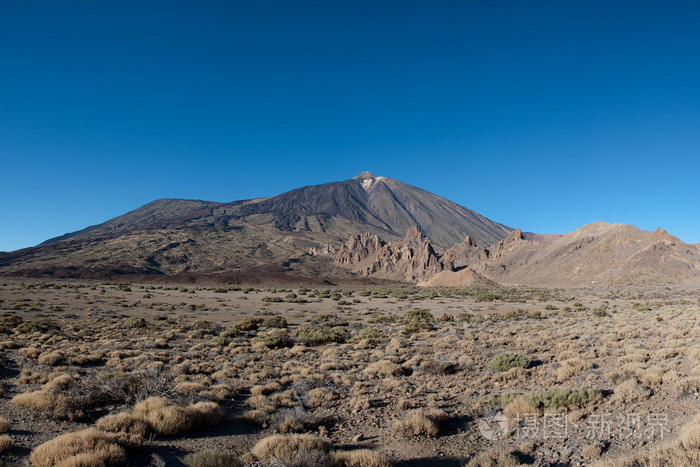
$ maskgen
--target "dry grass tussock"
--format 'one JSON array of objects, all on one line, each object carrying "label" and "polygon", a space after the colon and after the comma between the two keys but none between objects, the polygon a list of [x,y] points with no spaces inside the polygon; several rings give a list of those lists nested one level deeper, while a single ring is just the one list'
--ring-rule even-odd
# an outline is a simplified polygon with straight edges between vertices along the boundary
[{"label": "dry grass tussock", "polygon": [[243,463],[233,454],[227,452],[214,450],[205,450],[192,453],[187,455],[181,459],[182,463],[187,467],[242,467]]},{"label": "dry grass tussock", "polygon": [[292,434],[290,435],[275,435],[262,439],[251,449],[250,454],[255,458],[261,461],[276,461],[288,464],[297,464],[305,459],[320,459],[325,458],[330,449],[330,443],[327,439],[307,434]]},{"label": "dry grass tussock", "polygon": [[614,391],[615,398],[622,403],[632,403],[642,401],[649,397],[651,391],[639,383],[636,379],[628,379],[617,386]]},{"label": "dry grass tussock", "polygon": [[0,434],[2,433],[6,433],[10,430],[11,426],[9,422],[6,418],[2,417],[0,417]]},{"label": "dry grass tussock", "polygon": [[334,465],[337,467],[388,467],[391,465],[387,458],[381,453],[367,449],[358,449],[360,450],[338,452],[334,454]]},{"label": "dry grass tussock", "polygon": [[30,460],[35,467],[72,466],[93,466],[123,464],[126,460],[126,452],[118,443],[113,435],[109,435],[94,428],[90,428],[85,430],[60,436],[39,446],[33,450],[30,456]]},{"label": "dry grass tussock", "polygon": [[32,391],[16,395],[12,399],[12,403],[17,406],[35,410],[42,410],[57,405],[60,400],[66,397],[51,389],[42,389],[40,390]]},{"label": "dry grass tussock", "polygon": [[164,436],[173,436],[197,429],[213,426],[224,421],[226,417],[218,404],[211,402],[201,402],[185,407],[180,406],[167,399],[160,397],[152,397],[134,406],[131,413],[110,414],[97,421],[97,426],[104,430],[117,433],[134,434],[144,436],[149,433],[153,433]]},{"label": "dry grass tussock", "polygon": [[0,454],[10,451],[14,447],[14,443],[11,437],[7,435],[0,435]]},{"label": "dry grass tussock", "polygon": [[439,424],[447,418],[447,414],[444,411],[435,409],[426,411],[422,410],[410,410],[403,419],[395,422],[393,426],[395,431],[400,435],[406,437],[416,437],[418,436],[433,437],[437,436],[439,432]]},{"label": "dry grass tussock", "polygon": [[487,452],[482,452],[477,455],[468,462],[467,467],[516,467],[521,465],[514,456],[509,453],[498,453],[485,451]]}]

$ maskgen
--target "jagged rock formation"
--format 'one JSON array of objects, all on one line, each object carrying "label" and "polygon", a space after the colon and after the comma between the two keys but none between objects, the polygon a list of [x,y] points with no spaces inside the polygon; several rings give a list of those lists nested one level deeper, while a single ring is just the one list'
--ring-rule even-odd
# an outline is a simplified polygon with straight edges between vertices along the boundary
[{"label": "jagged rock formation", "polygon": [[475,263],[488,260],[490,254],[488,249],[479,247],[471,237],[467,236],[463,242],[454,246],[445,252],[441,259],[444,265],[446,270],[451,271],[463,268]]},{"label": "jagged rock formation", "polygon": [[349,268],[363,276],[375,275],[383,278],[408,281],[412,282],[429,277],[443,270],[444,266],[440,261],[433,245],[416,226],[408,228],[404,239],[399,241],[387,244],[382,241],[375,235],[367,233],[353,237],[341,247],[336,258],[336,263]]}]

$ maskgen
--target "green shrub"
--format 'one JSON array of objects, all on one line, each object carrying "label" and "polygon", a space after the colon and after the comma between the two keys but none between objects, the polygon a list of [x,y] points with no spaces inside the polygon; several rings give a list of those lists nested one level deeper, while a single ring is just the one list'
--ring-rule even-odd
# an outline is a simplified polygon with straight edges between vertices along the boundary
[{"label": "green shrub", "polygon": [[283,302],[283,299],[280,297],[266,296],[262,298],[261,301],[266,302]]},{"label": "green shrub", "polygon": [[189,330],[198,331],[202,331],[207,334],[219,334],[223,330],[222,326],[216,323],[210,321],[204,320],[198,320],[191,323],[188,327]]},{"label": "green shrub", "polygon": [[490,302],[495,300],[499,298],[500,297],[496,294],[489,292],[484,292],[477,294],[473,299],[477,302]]},{"label": "green shrub", "polygon": [[375,345],[385,342],[389,340],[388,336],[385,335],[383,331],[375,327],[368,326],[363,328],[352,340],[353,342],[357,342],[365,340],[370,344]]},{"label": "green shrub", "polygon": [[212,343],[222,346],[222,347],[228,345],[230,341],[225,337],[221,336],[217,336],[213,338],[212,339]]},{"label": "green shrub", "polygon": [[125,323],[128,328],[147,328],[148,324],[146,320],[142,317],[132,317],[127,319]]},{"label": "green shrub", "polygon": [[268,348],[277,348],[292,347],[295,343],[293,339],[286,331],[280,330],[275,330],[265,336],[260,336],[256,337],[251,340],[252,343],[263,342]]},{"label": "green shrub", "polygon": [[284,302],[291,303],[307,303],[308,301],[307,299],[298,297],[293,297],[295,298],[286,298],[285,297]]},{"label": "green shrub", "polygon": [[36,320],[24,322],[18,325],[15,329],[18,333],[26,333],[39,332],[44,334],[51,333],[55,333],[60,330],[60,326],[55,323],[51,320],[47,318],[41,318]]},{"label": "green shrub", "polygon": [[345,342],[347,339],[349,334],[346,328],[341,326],[330,327],[323,325],[319,326],[308,324],[300,327],[297,331],[297,339],[309,345],[320,345],[332,342],[341,343]]},{"label": "green shrub", "polygon": [[392,297],[399,299],[407,299],[408,297],[408,295],[405,291],[401,290],[395,290],[389,295]]},{"label": "green shrub", "polygon": [[240,330],[236,327],[232,326],[228,328],[221,332],[220,336],[228,338],[237,337],[241,334]]},{"label": "green shrub", "polygon": [[287,320],[284,317],[276,315],[278,316],[273,316],[266,319],[262,322],[262,326],[269,328],[287,328],[288,324]]},{"label": "green shrub", "polygon": [[404,331],[412,333],[434,329],[433,324],[435,320],[434,316],[428,311],[424,309],[415,309],[410,311],[409,311],[400,318],[399,322],[404,325]]},{"label": "green shrub", "polygon": [[313,324],[323,325],[329,327],[344,326],[348,326],[349,322],[345,319],[333,314],[320,314],[310,321]]},{"label": "green shrub", "polygon": [[262,324],[264,320],[262,318],[254,317],[248,317],[243,320],[234,326],[242,331],[246,331],[257,330],[260,324]]},{"label": "green shrub", "polygon": [[517,367],[526,368],[530,365],[530,361],[525,357],[519,354],[513,353],[502,353],[495,356],[488,365],[488,369],[492,371],[506,371]]},{"label": "green shrub", "polygon": [[0,333],[9,334],[11,330],[23,323],[23,319],[21,317],[14,315],[6,316],[0,318]]}]

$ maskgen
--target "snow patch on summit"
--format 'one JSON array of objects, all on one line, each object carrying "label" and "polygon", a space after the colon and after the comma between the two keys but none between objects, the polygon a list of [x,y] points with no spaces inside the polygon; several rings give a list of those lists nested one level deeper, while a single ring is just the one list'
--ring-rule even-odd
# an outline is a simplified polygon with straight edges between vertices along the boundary
[{"label": "snow patch on summit", "polygon": [[362,184],[363,188],[367,191],[369,191],[371,187],[374,183],[382,180],[387,177],[375,176],[377,177],[371,178],[366,178],[362,180]]}]

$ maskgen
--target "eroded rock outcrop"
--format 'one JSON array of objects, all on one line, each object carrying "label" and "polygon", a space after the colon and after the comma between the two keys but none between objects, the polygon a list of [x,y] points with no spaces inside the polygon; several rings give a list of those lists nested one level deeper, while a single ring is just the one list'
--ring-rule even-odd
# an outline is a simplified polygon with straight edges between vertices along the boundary
[{"label": "eroded rock outcrop", "polygon": [[486,261],[489,257],[489,250],[479,247],[472,237],[467,236],[463,242],[447,250],[440,260],[444,265],[444,269],[451,271],[460,269],[468,266],[480,261]]},{"label": "eroded rock outcrop", "polygon": [[410,282],[422,280],[443,270],[444,266],[433,245],[417,227],[410,227],[406,232],[404,239],[393,243],[385,244],[376,235],[366,234],[354,236],[341,247],[336,258],[336,263],[347,267],[364,276],[376,275],[383,278],[410,281]]}]

